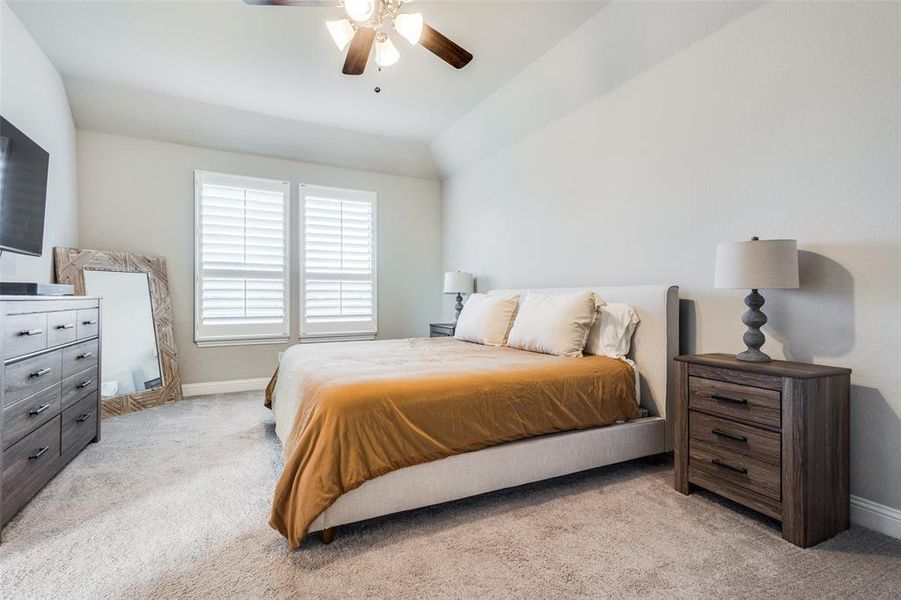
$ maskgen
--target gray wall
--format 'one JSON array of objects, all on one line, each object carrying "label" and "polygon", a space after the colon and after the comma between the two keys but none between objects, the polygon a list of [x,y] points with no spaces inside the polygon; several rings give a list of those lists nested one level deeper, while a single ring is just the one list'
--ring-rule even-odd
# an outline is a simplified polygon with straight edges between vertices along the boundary
[{"label": "gray wall", "polygon": [[[271,376],[276,364],[278,352],[288,345],[266,345],[199,348],[193,343],[193,174],[195,169],[286,180],[292,182],[292,204],[297,202],[297,182],[372,190],[378,192],[378,276],[379,338],[392,338],[428,335],[428,323],[439,315],[441,298],[441,210],[440,183],[436,181],[345,169],[138,139],[86,131],[78,131],[78,154],[80,237],[81,247],[160,254],[167,259],[171,290],[175,332],[183,381],[191,383]],[[291,279],[293,344],[297,334],[297,278]],[[292,264],[297,265],[297,222],[291,218]]]},{"label": "gray wall", "polygon": [[4,252],[0,261],[0,280],[52,282],[52,247],[57,246],[71,246],[76,244],[78,231],[76,193],[75,129],[62,79],[49,60],[6,4],[0,0],[0,114],[46,150],[50,155],[45,225],[42,257],[33,257]]},{"label": "gray wall", "polygon": [[[741,350],[742,291],[712,290],[715,243],[758,236],[798,238],[801,249],[801,290],[766,292],[768,350],[773,356],[852,367],[852,494],[901,509],[901,234],[901,4],[835,3],[780,3],[759,7],[601,94],[579,108],[450,176],[444,183],[444,267],[475,271],[479,287],[665,283],[680,284],[683,302],[683,352],[735,352]],[[586,73],[558,64],[554,83],[562,90]],[[540,111],[526,95],[505,109],[512,111]],[[540,89],[546,81],[533,79],[529,85]],[[560,44],[581,43],[575,34]]]}]

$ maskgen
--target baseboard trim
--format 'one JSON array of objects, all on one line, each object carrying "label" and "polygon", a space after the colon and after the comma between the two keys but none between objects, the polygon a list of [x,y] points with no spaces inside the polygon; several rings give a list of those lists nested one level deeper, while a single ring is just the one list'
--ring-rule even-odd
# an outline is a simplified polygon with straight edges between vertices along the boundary
[{"label": "baseboard trim", "polygon": [[255,391],[265,389],[270,379],[269,377],[259,378],[206,382],[186,384],[182,384],[182,392],[184,397],[190,397],[204,395],[223,393],[247,391]]},{"label": "baseboard trim", "polygon": [[896,509],[861,497],[852,495],[850,500],[851,510],[851,523],[865,527],[892,537],[901,539],[901,510]]}]

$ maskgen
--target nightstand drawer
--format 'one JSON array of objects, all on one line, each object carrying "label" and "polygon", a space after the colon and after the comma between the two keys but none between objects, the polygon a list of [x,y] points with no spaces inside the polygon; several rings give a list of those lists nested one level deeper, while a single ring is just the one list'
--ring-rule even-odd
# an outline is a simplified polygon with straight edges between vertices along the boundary
[{"label": "nightstand drawer", "polygon": [[455,323],[442,324],[430,324],[430,337],[453,337],[455,333]]},{"label": "nightstand drawer", "polygon": [[693,442],[700,441],[716,447],[731,451],[741,455],[775,465],[781,465],[781,434],[691,410],[689,421],[690,436]]},{"label": "nightstand drawer", "polygon": [[689,407],[718,415],[747,421],[777,428],[781,427],[781,393],[778,391],[691,376],[689,380]]},{"label": "nightstand drawer", "polygon": [[692,440],[689,453],[689,477],[694,470],[699,471],[716,480],[730,483],[777,501],[781,499],[781,470],[779,466],[770,464],[697,440]]}]

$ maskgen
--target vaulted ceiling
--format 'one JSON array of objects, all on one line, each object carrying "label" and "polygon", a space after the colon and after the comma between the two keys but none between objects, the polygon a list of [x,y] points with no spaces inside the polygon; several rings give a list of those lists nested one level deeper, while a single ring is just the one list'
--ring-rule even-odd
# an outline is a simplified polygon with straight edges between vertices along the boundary
[{"label": "vaulted ceiling", "polygon": [[472,52],[476,59],[465,69],[456,71],[425,50],[396,39],[402,57],[398,63],[379,72],[371,62],[363,77],[342,76],[343,56],[332,43],[324,22],[344,15],[340,8],[251,6],[239,0],[141,2],[117,0],[77,2],[10,0],[9,4],[66,79],[79,82],[81,102],[73,107],[77,123],[92,103],[89,82],[98,82],[95,101],[104,103],[100,95],[112,87],[189,100],[316,125],[334,127],[419,142],[430,141],[600,9],[601,2],[421,1],[406,10],[420,10],[428,23]]}]

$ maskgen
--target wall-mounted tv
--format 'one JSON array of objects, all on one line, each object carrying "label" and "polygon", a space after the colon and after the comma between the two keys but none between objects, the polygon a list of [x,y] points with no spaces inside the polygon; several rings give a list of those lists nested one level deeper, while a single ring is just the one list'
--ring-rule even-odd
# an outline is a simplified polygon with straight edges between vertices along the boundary
[{"label": "wall-mounted tv", "polygon": [[49,154],[20,130],[0,116],[0,250],[36,256],[40,256],[42,251],[49,159]]}]

